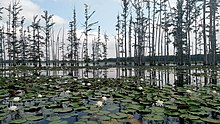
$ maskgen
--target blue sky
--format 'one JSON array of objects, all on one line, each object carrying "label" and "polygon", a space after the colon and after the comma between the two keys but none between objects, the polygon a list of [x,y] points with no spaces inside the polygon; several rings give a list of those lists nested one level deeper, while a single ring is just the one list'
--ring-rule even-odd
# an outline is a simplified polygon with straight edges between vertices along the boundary
[{"label": "blue sky", "polygon": [[72,14],[74,6],[76,8],[78,23],[77,22],[78,29],[82,29],[82,25],[84,21],[84,5],[85,3],[89,5],[90,7],[90,12],[94,11],[92,10],[96,11],[94,15],[91,19],[91,22],[98,21],[100,22],[96,26],[100,25],[102,31],[108,33],[109,35],[113,35],[115,32],[116,17],[117,15],[121,10],[120,0],[32,0],[33,2],[39,6],[43,10],[48,10],[49,12],[50,13],[58,16],[62,18],[68,22],[68,21],[72,19]]},{"label": "blue sky", "polygon": [[[84,29],[82,26],[84,22],[84,14],[85,8],[84,3],[88,4],[90,9],[89,12],[95,11],[95,13],[91,19],[90,22],[100,21],[99,22],[98,24],[94,26],[94,30],[91,32],[92,34],[89,40],[90,45],[91,45],[91,41],[97,33],[97,27],[101,25],[101,32],[102,36],[105,32],[109,37],[108,48],[108,57],[115,57],[115,47],[114,42],[115,44],[114,36],[112,36],[116,34],[115,28],[116,22],[116,18],[119,12],[120,14],[121,12],[121,0],[20,0],[21,6],[22,4],[22,9],[21,16],[23,16],[26,18],[25,23],[26,26],[30,25],[33,19],[33,16],[38,15],[42,15],[44,10],[48,10],[49,14],[53,14],[53,21],[57,24],[54,26],[55,30],[55,35],[64,24],[66,32],[68,29],[68,24],[70,20],[71,22],[74,7],[76,8],[77,18],[78,38],[82,33]],[[6,22],[8,18],[7,15],[8,14],[6,10],[4,10],[3,15],[3,20],[0,24],[1,25],[6,25]],[[7,7],[13,0],[1,0],[0,5],[1,6]],[[67,33],[64,34],[67,35]],[[91,50],[88,51],[91,52]]]}]

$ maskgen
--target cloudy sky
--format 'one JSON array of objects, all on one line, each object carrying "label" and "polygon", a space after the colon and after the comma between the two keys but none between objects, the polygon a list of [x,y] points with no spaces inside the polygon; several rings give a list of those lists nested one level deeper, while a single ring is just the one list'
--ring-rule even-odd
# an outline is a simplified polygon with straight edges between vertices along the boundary
[{"label": "cloudy sky", "polygon": [[[68,24],[72,19],[73,9],[75,8],[76,9],[77,17],[77,23],[78,35],[82,35],[81,34],[84,29],[82,25],[83,25],[85,19],[84,18],[84,13],[85,3],[89,5],[89,12],[95,11],[95,13],[92,17],[89,23],[93,22],[98,21],[100,22],[95,26],[94,25],[93,35],[91,39],[90,37],[90,45],[91,43],[93,38],[97,33],[97,27],[101,25],[101,32],[102,36],[105,32],[109,37],[108,48],[108,57],[115,57],[115,44],[114,35],[116,34],[115,27],[117,21],[116,18],[118,14],[122,12],[121,8],[121,0],[16,0],[21,2],[23,11],[21,12],[21,16],[23,16],[27,19],[25,25],[27,26],[31,24],[34,15],[39,15],[43,14],[43,11],[46,10],[50,13],[48,14],[53,14],[53,20],[56,24],[54,28],[55,28],[56,33],[57,32],[64,26],[67,32],[68,28]],[[1,6],[7,7],[11,2],[16,1],[14,0],[1,0],[0,5]],[[7,12],[8,11],[4,10],[3,20],[0,24],[4,25],[7,20]],[[175,4],[175,2],[171,2],[171,4]],[[91,54],[91,50],[89,50],[90,52]],[[66,38],[64,39],[67,39],[67,35]]]},{"label": "cloudy sky", "polygon": [[[26,19],[26,26],[30,25],[33,19],[34,14],[35,15],[40,15],[42,14],[44,10],[48,10],[49,14],[53,14],[53,20],[56,24],[55,29],[57,31],[64,26],[67,30],[68,28],[68,23],[72,18],[73,11],[74,7],[76,9],[77,17],[77,25],[78,31],[80,34],[83,30],[84,17],[84,13],[85,3],[89,5],[89,10],[90,12],[95,11],[95,13],[91,19],[90,22],[100,21],[99,22],[96,26],[94,26],[93,34],[96,34],[97,28],[99,26],[101,26],[101,30],[102,34],[106,33],[110,38],[109,45],[109,57],[113,57],[115,56],[114,47],[114,40],[113,36],[115,33],[116,16],[121,10],[121,0],[20,0],[21,6],[22,4],[22,9],[21,16],[24,16]],[[1,6],[7,7],[10,3],[14,1],[15,0],[1,0],[0,5]],[[3,21],[1,22],[0,23],[5,23],[7,20],[7,12],[8,11],[4,10]]]}]

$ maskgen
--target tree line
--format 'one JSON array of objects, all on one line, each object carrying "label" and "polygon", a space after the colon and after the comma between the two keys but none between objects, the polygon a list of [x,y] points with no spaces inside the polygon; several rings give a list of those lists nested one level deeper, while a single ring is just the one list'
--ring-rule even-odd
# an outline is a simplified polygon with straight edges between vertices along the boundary
[{"label": "tree line", "polygon": [[[217,63],[216,56],[219,52],[219,42],[217,42],[217,35],[219,31],[219,0],[122,0],[122,12],[118,14],[117,19],[116,30],[117,34],[115,40],[116,51],[117,65],[132,65],[134,62],[134,65],[142,66],[146,64],[146,60],[144,58],[147,56],[150,65],[163,65],[169,64],[169,57],[175,55],[175,60],[174,62],[178,65],[191,65],[192,63],[197,64],[197,57],[194,63],[192,60],[191,56],[203,55],[203,65],[216,65]],[[165,57],[162,62],[160,56]],[[127,59],[132,57],[134,59]],[[170,5],[174,3],[176,5]]]},{"label": "tree line", "polygon": [[[93,65],[99,65],[97,60],[106,59],[107,57],[107,44],[108,38],[107,34],[101,35],[101,30],[99,25],[97,27],[98,21],[94,22],[90,22],[91,17],[94,15],[95,11],[89,12],[89,6],[85,3],[85,11],[84,15],[85,17],[85,21],[83,25],[84,31],[82,32],[83,38],[77,36],[77,24],[76,9],[73,10],[73,16],[71,21],[69,21],[69,28],[67,32],[67,39],[65,36],[65,31],[64,27],[60,29],[56,35],[54,30],[55,22],[53,22],[53,15],[47,11],[43,11],[43,15],[35,15],[30,25],[24,26],[26,21],[25,17],[21,15],[22,7],[20,1],[16,0],[7,7],[0,7],[0,21],[2,21],[3,10],[6,10],[7,14],[7,22],[0,26],[0,61],[1,67],[12,66],[25,65],[32,65],[35,67],[42,67],[44,63],[46,67],[53,66],[64,65],[68,62],[72,66],[80,66],[79,63],[86,63],[82,65],[88,66],[88,63],[93,62]],[[88,43],[91,39],[89,39],[89,33],[93,30],[96,25],[98,32],[97,37],[94,36],[94,39],[92,39],[92,54],[89,56],[89,47]],[[103,38],[100,37],[103,36]]]},{"label": "tree line", "polygon": [[[122,11],[116,17],[116,27],[115,41],[116,65],[132,66],[130,65],[142,66],[146,65],[146,61],[150,63],[150,65],[168,65],[172,59],[176,65],[190,65],[193,63],[197,64],[198,61],[201,61],[201,55],[203,60],[203,65],[216,65],[217,61],[216,57],[219,52],[219,43],[217,39],[219,28],[219,0],[121,0]],[[1,67],[5,67],[8,63],[9,66],[26,65],[32,65],[35,67],[41,67],[43,62],[48,68],[52,62],[53,66],[64,65],[68,63],[72,66],[87,66],[91,65],[96,66],[100,65],[100,60],[106,60],[104,65],[107,65],[108,45],[109,38],[106,34],[102,35],[101,31],[101,27],[97,25],[99,21],[91,22],[91,19],[96,11],[89,11],[89,6],[85,4],[83,29],[82,36],[77,36],[77,14],[75,8],[74,8],[71,21],[69,21],[69,26],[66,39],[64,27],[60,29],[56,36],[54,29],[53,15],[47,11],[43,11],[43,14],[34,16],[31,24],[27,26],[25,17],[21,15],[22,7],[19,1],[16,0],[6,7],[0,7],[0,21],[2,21],[3,10],[6,10],[7,14],[7,21],[0,28],[0,61]],[[97,29],[97,34],[92,40],[89,35],[93,29]],[[88,52],[91,48],[92,52]],[[91,45],[88,44],[92,41]],[[192,56],[194,57],[192,61]]]}]

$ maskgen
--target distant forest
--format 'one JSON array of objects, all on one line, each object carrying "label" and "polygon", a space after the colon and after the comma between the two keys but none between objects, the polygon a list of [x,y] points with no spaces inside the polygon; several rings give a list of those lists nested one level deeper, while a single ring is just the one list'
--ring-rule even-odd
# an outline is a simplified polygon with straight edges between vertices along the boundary
[{"label": "distant forest", "polygon": [[[90,19],[96,12],[89,9],[89,5],[85,4],[84,13],[85,20],[83,25],[84,29],[80,37],[77,34],[77,14],[75,8],[73,11],[72,20],[69,21],[68,33],[62,28],[55,34],[54,28],[55,24],[52,19],[53,15],[45,10],[42,15],[33,16],[32,23],[27,26],[25,17],[21,15],[22,7],[19,0],[15,0],[8,5],[0,8],[0,21],[2,22],[0,26],[0,61],[1,67],[22,65],[38,67],[45,66],[57,66],[69,64],[72,66],[87,66],[91,65],[96,66],[100,66],[100,61],[104,61],[106,66],[108,61],[114,61],[118,65],[122,65],[127,66],[131,65],[142,66],[147,64],[152,65],[157,65],[174,63],[177,65],[189,65],[199,63],[206,65],[216,65],[219,60],[219,52],[220,43],[217,37],[219,37],[219,5],[220,0],[121,0],[122,12],[115,16],[116,20],[115,28],[117,33],[114,36],[115,44],[109,44],[115,46],[115,58],[108,59],[108,46],[109,36],[105,32],[102,36],[101,27],[97,25],[99,21],[91,22]],[[97,34],[92,40],[89,36],[93,29],[97,29]],[[3,13],[7,13],[7,19],[1,17]],[[65,33],[69,36],[65,39]],[[8,20],[5,22],[2,20]]]}]

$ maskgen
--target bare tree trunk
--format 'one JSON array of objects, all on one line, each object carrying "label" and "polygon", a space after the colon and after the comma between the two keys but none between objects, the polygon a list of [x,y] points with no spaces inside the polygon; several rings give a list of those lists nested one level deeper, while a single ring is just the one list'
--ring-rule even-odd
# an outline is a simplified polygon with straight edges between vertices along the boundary
[{"label": "bare tree trunk", "polygon": [[207,47],[206,32],[206,0],[203,0],[203,40],[204,44],[203,42],[204,46],[204,59],[203,64],[206,65],[208,64],[207,53]]},{"label": "bare tree trunk", "polygon": [[151,45],[152,51],[152,58],[153,60],[151,64],[149,64],[154,66],[155,64],[155,23],[156,9],[156,0],[153,0],[153,18],[152,22],[153,20],[152,24],[153,22],[152,27],[152,47]]}]

